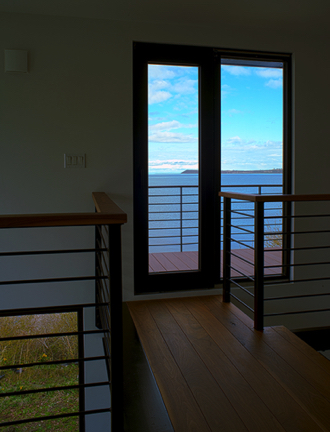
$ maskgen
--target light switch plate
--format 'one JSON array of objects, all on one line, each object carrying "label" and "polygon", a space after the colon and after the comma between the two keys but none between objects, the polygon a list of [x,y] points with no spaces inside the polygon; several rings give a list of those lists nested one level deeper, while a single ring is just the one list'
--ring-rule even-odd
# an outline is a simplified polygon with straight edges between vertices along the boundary
[{"label": "light switch plate", "polygon": [[85,168],[86,166],[86,154],[64,154],[64,168]]}]

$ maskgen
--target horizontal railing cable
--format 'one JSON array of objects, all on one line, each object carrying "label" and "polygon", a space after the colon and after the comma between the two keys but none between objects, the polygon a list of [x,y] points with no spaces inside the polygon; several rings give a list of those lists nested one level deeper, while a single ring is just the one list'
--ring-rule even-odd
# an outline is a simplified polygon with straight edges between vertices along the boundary
[{"label": "horizontal railing cable", "polygon": [[245,307],[252,312],[254,312],[254,310],[239,298],[233,294],[232,293],[230,294],[232,298],[233,298]]},{"label": "horizontal railing cable", "polygon": [[253,293],[252,293],[246,288],[239,284],[236,280],[232,279],[230,279],[230,282],[235,285],[240,289],[245,292],[249,295],[253,297]]},{"label": "horizontal railing cable", "polygon": [[[4,257],[9,256],[7,257],[15,256],[40,255],[61,254],[65,254],[86,253],[95,253],[96,249],[73,249],[71,250],[65,249],[61,250],[48,250],[32,251],[10,252],[0,252],[0,257]],[[101,249],[102,251],[106,251],[106,249]]]},{"label": "horizontal railing cable", "polygon": [[96,409],[92,410],[78,411],[70,413],[63,414],[59,414],[47,416],[40,416],[28,419],[14,421],[6,422],[1,422],[0,426],[4,427],[7,426],[12,426],[29,423],[33,422],[37,422],[49,420],[53,420],[70,417],[77,417],[83,415],[89,415],[96,414],[107,413],[111,412],[111,408],[105,408],[101,409]]},{"label": "horizontal railing cable", "polygon": [[100,382],[81,384],[75,384],[64,386],[59,386],[42,388],[38,389],[24,390],[13,392],[0,393],[0,398],[20,395],[20,396],[24,395],[49,392],[55,391],[59,391],[68,390],[83,388],[89,388],[94,387],[109,386],[109,381],[104,381],[106,382]]},{"label": "horizontal railing cable", "polygon": [[233,252],[231,252],[231,255],[237,258],[242,261],[243,261],[252,266],[254,266],[254,262],[252,262],[244,258],[240,255],[237,254]]},{"label": "horizontal railing cable", "polygon": [[308,298],[324,296],[329,296],[330,294],[330,293],[317,293],[315,294],[307,294],[288,296],[276,297],[272,297],[268,298],[268,297],[264,299],[265,301],[280,300],[296,299],[301,298]]},{"label": "horizontal railing cable", "polygon": [[107,277],[108,276],[82,276],[78,277],[54,278],[35,279],[19,280],[10,281],[12,280],[3,281],[0,281],[0,285],[10,285],[29,284],[46,283],[50,283],[57,282],[55,283],[65,282],[86,281],[91,281],[99,279],[103,279]]},{"label": "horizontal railing cable", "polygon": [[10,316],[25,315],[34,315],[45,314],[58,313],[71,312],[77,309],[88,308],[92,308],[102,306],[107,306],[108,303],[95,302],[93,303],[82,303],[66,305],[36,308],[24,308],[6,309],[0,310],[0,317]]},{"label": "horizontal railing cable", "polygon": [[283,312],[265,313],[264,316],[267,317],[277,316],[288,315],[293,315],[309,313],[315,313],[326,312],[330,312],[330,308],[326,308],[328,309],[315,309],[307,310],[291,311]]},{"label": "horizontal railing cable", "polygon": [[240,211],[232,210],[232,213],[236,215],[240,215],[245,217],[246,218],[254,218],[254,215],[253,215],[246,213]]},{"label": "horizontal railing cable", "polygon": [[59,360],[54,360],[42,362],[36,362],[30,363],[18,364],[3,366],[0,367],[0,370],[18,369],[39,366],[57,365],[64,364],[77,363],[80,361],[88,362],[104,360],[107,359],[107,356],[97,356],[93,357],[88,357],[71,359]]},{"label": "horizontal railing cable", "polygon": [[245,227],[246,226],[242,227],[236,225],[232,225],[232,228],[236,228],[240,230],[244,231],[248,234],[253,234],[254,232],[245,228]]},{"label": "horizontal railing cable", "polygon": [[[323,281],[330,280],[330,277],[320,277],[316,278],[312,278],[298,279],[298,278],[291,281],[289,282],[299,283],[314,282],[318,282]],[[283,281],[281,280],[273,280],[271,283],[272,285],[283,284]]]},{"label": "horizontal railing cable", "polygon": [[266,268],[270,268],[274,267],[276,268],[280,266],[283,267],[302,267],[320,265],[329,265],[330,263],[330,261],[326,261],[328,262],[306,262],[300,263],[282,264],[276,264],[264,266]]},{"label": "horizontal railing cable", "polygon": [[242,247],[243,245],[245,249],[246,248],[254,249],[253,246],[247,245],[249,244],[243,243],[244,242],[238,240],[231,237],[230,240],[233,242],[240,244]]},{"label": "horizontal railing cable", "polygon": [[85,335],[89,335],[107,332],[109,331],[106,329],[104,330],[89,330],[81,331],[57,333],[48,333],[29,335],[16,336],[8,337],[0,337],[0,342],[8,341],[13,340],[24,340],[50,338],[57,337],[70,336]]}]

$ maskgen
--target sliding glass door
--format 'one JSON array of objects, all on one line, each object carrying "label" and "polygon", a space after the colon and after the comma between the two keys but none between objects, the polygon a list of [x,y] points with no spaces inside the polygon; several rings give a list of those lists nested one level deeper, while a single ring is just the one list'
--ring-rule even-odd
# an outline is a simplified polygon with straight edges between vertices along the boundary
[{"label": "sliding glass door", "polygon": [[[277,62],[273,59],[226,58],[225,54],[221,59],[221,190],[249,194],[282,194],[284,185],[283,181],[284,153],[284,121],[286,114],[284,87],[286,62],[281,59]],[[233,204],[235,222],[232,231],[232,277],[252,277],[254,272],[254,219],[254,203],[240,201]],[[266,222],[265,229],[265,275],[270,276],[283,274],[282,260],[284,219],[283,214],[284,208],[282,203],[265,203]]]},{"label": "sliding glass door", "polygon": [[221,209],[218,194],[222,184],[237,170],[246,176],[248,171],[265,171],[275,169],[271,174],[279,173],[280,192],[288,193],[290,189],[290,151],[289,104],[284,102],[289,100],[289,57],[281,55],[234,52],[212,48],[136,43],[134,47],[134,66],[133,75],[134,93],[133,104],[134,134],[134,270],[135,292],[139,294],[154,292],[162,292],[211,288],[221,281]]}]

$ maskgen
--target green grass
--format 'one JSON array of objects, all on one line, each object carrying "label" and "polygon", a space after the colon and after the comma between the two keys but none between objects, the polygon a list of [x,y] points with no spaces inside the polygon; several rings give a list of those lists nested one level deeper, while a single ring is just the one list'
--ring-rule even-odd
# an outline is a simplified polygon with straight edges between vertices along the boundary
[{"label": "green grass", "polygon": [[[24,395],[18,395],[0,398],[0,422],[12,421],[50,415],[79,411],[79,390],[72,390],[46,392]],[[77,358],[78,345],[77,336],[45,338],[30,340],[0,342],[0,366],[56,360],[65,360]],[[25,368],[19,374],[11,369],[0,371],[0,375],[5,375],[0,381],[0,393],[28,390],[78,384],[79,378],[78,364],[36,366]],[[77,331],[77,321],[75,313],[42,315],[0,318],[0,333],[2,337],[31,334],[73,331]],[[12,432],[61,431],[78,431],[78,425],[79,421],[77,417],[69,417],[64,419],[41,421],[14,426],[1,427],[0,431]]]}]

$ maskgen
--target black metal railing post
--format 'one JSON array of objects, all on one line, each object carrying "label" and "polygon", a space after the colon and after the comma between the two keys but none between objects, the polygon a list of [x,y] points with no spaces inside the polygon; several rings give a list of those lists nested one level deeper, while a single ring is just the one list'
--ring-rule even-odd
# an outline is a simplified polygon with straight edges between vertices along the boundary
[{"label": "black metal railing post", "polygon": [[121,234],[121,225],[109,225],[109,295],[111,347],[110,377],[111,397],[111,431],[124,432],[123,407],[123,327],[122,304],[122,269]]},{"label": "black metal railing post", "polygon": [[224,210],[223,233],[223,302],[230,302],[230,285],[231,263],[231,198],[224,198]]},{"label": "black metal railing post", "polygon": [[[79,412],[83,414],[79,414],[79,432],[85,432],[85,390],[84,386],[85,382],[85,361],[84,363],[85,356],[84,339],[84,335],[80,334],[78,338],[78,346],[79,368],[79,385],[82,385],[79,389]],[[84,311],[82,307],[78,312],[78,329],[84,329]]]},{"label": "black metal railing post", "polygon": [[290,264],[291,262],[291,255],[292,241],[291,234],[288,233],[294,233],[292,214],[293,216],[293,202],[283,202],[282,219],[281,229],[282,233],[282,241],[281,248],[283,249],[282,256],[282,263],[285,267],[282,267],[282,271],[283,275],[289,279],[292,277]]},{"label": "black metal railing post", "polygon": [[[100,265],[101,267],[101,259],[102,259],[100,250],[101,248],[101,233],[100,235],[101,226],[99,225],[95,225],[95,302],[96,304],[100,303],[100,280],[97,278],[100,276],[101,270]],[[102,327],[99,306],[95,306],[95,326],[99,329],[103,328]]]},{"label": "black metal railing post", "polygon": [[254,263],[255,267],[255,275],[254,298],[254,328],[261,331],[263,330],[264,310],[264,202],[255,202],[255,239],[254,243],[255,249]]},{"label": "black metal railing post", "polygon": [[183,189],[181,185],[180,190],[180,252],[184,251],[183,250],[183,214],[182,210],[183,196]]}]

